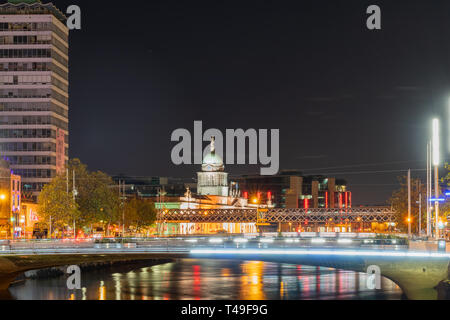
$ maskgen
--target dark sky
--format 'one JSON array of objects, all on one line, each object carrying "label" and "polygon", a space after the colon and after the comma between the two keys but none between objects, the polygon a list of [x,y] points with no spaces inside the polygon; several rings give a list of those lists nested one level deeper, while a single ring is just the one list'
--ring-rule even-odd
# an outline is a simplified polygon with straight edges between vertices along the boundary
[{"label": "dark sky", "polygon": [[[122,173],[137,176],[195,177],[198,166],[175,167],[171,162],[171,133],[178,128],[193,130],[193,120],[203,120],[205,128],[281,129],[281,169],[302,169],[306,173],[321,173],[347,178],[356,204],[384,204],[397,183],[401,170],[425,168],[427,140],[431,132],[430,121],[436,115],[448,120],[447,101],[450,96],[450,1],[427,0],[381,1],[345,0],[284,2],[280,1],[96,1],[54,1],[54,5],[65,11],[70,4],[77,4],[82,8],[82,31],[71,31],[70,68],[71,93],[70,106],[70,157],[80,157],[92,169],[99,169],[111,174]],[[382,8],[382,31],[369,31],[366,27],[366,9],[373,3]],[[226,170],[232,174],[259,172],[259,167],[228,166]],[[449,149],[445,141],[442,148],[447,159]],[[414,176],[425,175],[420,171],[413,171]],[[444,135],[449,136],[445,123]]]}]

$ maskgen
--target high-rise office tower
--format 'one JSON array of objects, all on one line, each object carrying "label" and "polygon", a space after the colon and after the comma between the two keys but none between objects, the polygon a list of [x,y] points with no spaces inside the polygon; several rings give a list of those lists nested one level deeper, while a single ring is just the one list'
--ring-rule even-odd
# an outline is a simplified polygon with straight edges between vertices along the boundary
[{"label": "high-rise office tower", "polygon": [[36,198],[43,186],[59,173],[63,171],[68,158],[68,136],[69,132],[68,123],[69,100],[68,89],[68,29],[65,23],[66,16],[51,3],[44,4],[39,1],[27,0],[11,0],[7,3],[0,5],[0,154],[10,162],[13,173],[22,176],[22,190]]}]

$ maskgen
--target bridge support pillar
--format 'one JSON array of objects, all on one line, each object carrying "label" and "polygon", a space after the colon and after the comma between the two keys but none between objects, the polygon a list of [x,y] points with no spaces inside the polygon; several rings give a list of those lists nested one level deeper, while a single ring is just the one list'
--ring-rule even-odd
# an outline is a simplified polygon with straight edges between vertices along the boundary
[{"label": "bridge support pillar", "polygon": [[446,280],[448,281],[443,281],[437,286],[438,296],[438,300],[450,300],[450,280]]},{"label": "bridge support pillar", "polygon": [[399,261],[366,261],[366,267],[370,265],[375,265],[380,267],[383,276],[390,279],[400,286],[405,295],[411,300],[438,300],[438,285],[444,280],[448,279],[448,272],[449,264],[448,260],[440,260],[436,261],[422,260],[406,259]]},{"label": "bridge support pillar", "polygon": [[12,273],[10,274],[0,274],[0,292],[3,291],[7,291],[9,288],[11,284],[19,275],[18,273]]}]

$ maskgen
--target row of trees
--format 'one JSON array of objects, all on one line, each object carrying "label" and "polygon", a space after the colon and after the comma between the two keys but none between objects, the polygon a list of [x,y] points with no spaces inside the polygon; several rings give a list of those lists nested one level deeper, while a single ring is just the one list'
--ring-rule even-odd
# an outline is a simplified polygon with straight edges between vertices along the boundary
[{"label": "row of trees", "polygon": [[[125,201],[120,197],[118,189],[111,178],[106,174],[100,171],[90,172],[87,167],[78,159],[69,160],[67,168],[69,173],[57,176],[52,181],[44,187],[38,199],[39,211],[40,218],[55,227],[61,229],[73,225],[74,220],[78,229],[83,227],[88,228],[92,226],[101,224],[103,226],[120,225],[124,219],[126,226],[134,228],[136,232],[155,223],[156,217],[156,212],[154,204],[140,199]],[[73,181],[75,175],[75,198],[74,196]]]},{"label": "row of trees", "polygon": [[[427,206],[427,196],[426,183],[425,183],[419,179],[411,179],[411,204],[412,230],[418,232],[419,230],[419,202],[421,198],[421,220],[422,230],[426,230]],[[397,215],[398,226],[401,230],[406,232],[408,229],[408,184],[407,177],[405,176],[399,178],[400,188],[393,193],[390,202]],[[440,182],[441,186],[445,185],[448,188],[450,188],[450,165],[446,164],[445,168],[447,172],[446,176],[442,178]],[[450,213],[450,202],[446,202],[440,205],[440,216],[447,217]],[[434,198],[434,187],[432,195]],[[445,190],[441,190],[443,193]]]}]

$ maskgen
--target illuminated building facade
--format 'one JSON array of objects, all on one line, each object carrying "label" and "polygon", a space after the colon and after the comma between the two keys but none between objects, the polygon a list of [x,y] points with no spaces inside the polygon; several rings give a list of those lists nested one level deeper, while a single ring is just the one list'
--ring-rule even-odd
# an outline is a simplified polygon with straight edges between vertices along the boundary
[{"label": "illuminated building facade", "polygon": [[352,208],[352,193],[347,190],[346,181],[330,177],[320,176],[305,176],[299,171],[282,171],[279,175],[271,176],[249,175],[239,177],[235,179],[243,193],[245,197],[250,198],[256,197],[265,200],[270,201],[278,208],[285,208],[289,209],[302,208]]},{"label": "illuminated building facade", "polygon": [[65,24],[66,16],[50,3],[46,4],[31,0],[26,1],[14,1],[0,5],[0,153],[7,157],[15,174],[22,176],[23,191],[31,194],[34,201],[44,185],[52,180],[59,172],[63,172],[68,159],[69,137],[68,114],[69,109],[68,80],[68,29]]},{"label": "illuminated building facade", "polygon": [[12,229],[15,238],[21,237],[25,222],[23,215],[21,217],[21,202],[22,198],[21,193],[21,177],[17,175],[11,173],[10,185],[11,187],[10,192],[11,214],[11,219]]},{"label": "illuminated building facade", "polygon": [[10,238],[13,234],[16,236],[20,236],[22,230],[20,225],[21,221],[21,203],[22,199],[21,192],[21,177],[12,173],[9,162],[4,159],[0,159],[0,239]]},{"label": "illuminated building facade", "polygon": [[202,172],[198,172],[198,181],[197,192],[199,195],[212,196],[217,196],[228,197],[229,193],[228,178],[228,173],[224,173],[224,166],[223,161],[220,156],[216,154],[215,149],[215,142],[214,138],[212,138],[210,150],[210,153],[207,154],[203,160],[202,167]]},{"label": "illuminated building facade", "polygon": [[[202,171],[198,173],[197,194],[193,194],[189,188],[182,197],[178,198],[176,202],[156,202],[156,207],[160,212],[167,209],[205,209],[205,215],[208,209],[255,209],[258,205],[249,203],[248,199],[242,197],[240,192],[236,183],[228,183],[228,175],[225,171],[224,163],[220,156],[215,153],[214,139],[212,139],[210,151],[203,159],[202,167]],[[234,233],[257,233],[256,222],[254,223],[187,223],[165,224],[162,226],[164,234],[182,234],[180,235],[195,234]]]},{"label": "illuminated building facade", "polygon": [[22,201],[21,205],[20,218],[20,229],[21,233],[20,237],[24,238],[29,239],[33,238],[33,235],[35,224],[42,222],[39,217],[37,212],[38,210],[38,205],[32,202]]},{"label": "illuminated building facade", "polygon": [[0,239],[5,239],[10,237],[11,231],[11,199],[10,195],[11,185],[11,173],[10,169],[9,164],[6,160],[0,158]]}]

